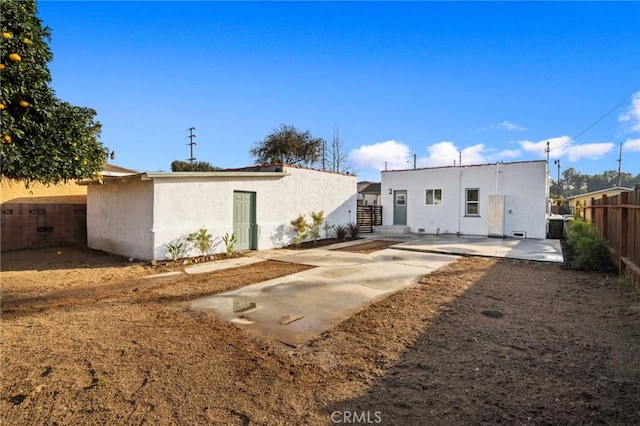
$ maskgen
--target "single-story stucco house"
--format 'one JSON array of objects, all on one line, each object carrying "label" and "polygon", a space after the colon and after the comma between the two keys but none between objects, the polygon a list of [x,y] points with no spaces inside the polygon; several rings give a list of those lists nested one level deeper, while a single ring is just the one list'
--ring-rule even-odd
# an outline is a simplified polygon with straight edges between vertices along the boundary
[{"label": "single-story stucco house", "polygon": [[566,199],[569,205],[569,208],[572,214],[583,217],[584,213],[584,207],[590,205],[592,199],[599,199],[604,196],[611,197],[626,192],[633,192],[633,188],[629,188],[616,186],[616,187],[599,190],[573,196],[569,197]]},{"label": "single-story stucco house", "polygon": [[547,233],[548,189],[548,174],[547,161],[533,161],[386,171],[381,172],[381,185],[384,226],[405,226],[410,232],[433,234],[455,234],[506,237],[535,238],[544,239]]},{"label": "single-story stucco house", "polygon": [[361,181],[357,183],[358,197],[358,205],[369,206],[373,206],[380,205],[380,182]]},{"label": "single-story stucco house", "polygon": [[220,242],[225,234],[236,234],[235,250],[269,249],[290,244],[294,235],[290,222],[303,214],[309,222],[311,213],[323,211],[328,224],[340,225],[355,221],[357,192],[356,187],[356,176],[287,165],[272,165],[211,172],[147,172],[134,175],[105,179],[103,183],[93,182],[89,184],[87,195],[87,245],[91,248],[143,260],[159,260],[171,258],[166,244],[173,244],[204,227],[218,243],[213,253],[225,252],[225,245]]}]

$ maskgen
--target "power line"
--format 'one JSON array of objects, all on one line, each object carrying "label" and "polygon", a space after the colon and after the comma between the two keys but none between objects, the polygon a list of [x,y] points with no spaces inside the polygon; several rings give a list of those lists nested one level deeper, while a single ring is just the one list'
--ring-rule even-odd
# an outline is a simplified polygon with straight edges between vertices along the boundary
[{"label": "power line", "polygon": [[616,110],[623,104],[628,100],[629,96],[627,96],[614,107],[607,112],[586,128],[573,137],[572,137],[566,142],[549,150],[551,151],[555,150],[572,142],[592,128],[609,115]]}]

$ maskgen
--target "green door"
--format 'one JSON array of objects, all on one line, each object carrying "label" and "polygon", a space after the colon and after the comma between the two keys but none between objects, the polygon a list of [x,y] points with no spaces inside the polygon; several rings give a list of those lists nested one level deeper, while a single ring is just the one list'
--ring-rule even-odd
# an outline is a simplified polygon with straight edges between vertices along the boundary
[{"label": "green door", "polygon": [[235,250],[250,250],[257,249],[256,220],[256,208],[255,204],[256,197],[254,192],[244,192],[234,191],[234,218],[233,229],[237,239],[235,246]]},{"label": "green door", "polygon": [[407,225],[407,190],[398,190],[394,191],[394,195],[393,199],[394,203],[393,216],[393,225]]}]

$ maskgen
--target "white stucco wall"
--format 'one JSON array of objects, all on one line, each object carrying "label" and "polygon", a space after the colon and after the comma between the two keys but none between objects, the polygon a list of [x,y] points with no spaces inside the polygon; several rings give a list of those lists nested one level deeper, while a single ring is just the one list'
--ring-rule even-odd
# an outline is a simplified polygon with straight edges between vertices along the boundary
[{"label": "white stucco wall", "polygon": [[[312,170],[285,166],[284,170],[290,176],[252,178],[248,177],[222,177],[210,178],[204,177],[154,178],[153,219],[153,251],[155,260],[169,258],[165,245],[204,226],[219,242],[226,233],[233,233],[233,191],[256,192],[256,220],[258,227],[258,250],[289,245],[293,235],[289,222],[302,213],[310,220],[309,213],[322,210],[329,224],[344,224],[355,219],[356,199],[356,177]],[[215,251],[224,252],[226,246],[221,242]]]},{"label": "white stucco wall", "polygon": [[106,182],[101,185],[89,185],[87,191],[87,247],[138,259],[151,259],[153,255],[152,219],[153,215],[153,185],[151,181],[141,181],[138,177]]},{"label": "white stucco wall", "polygon": [[[526,232],[527,238],[546,238],[546,210],[548,191],[546,165],[546,161],[534,161],[530,162],[504,163],[486,165],[455,167],[450,167],[382,172],[382,185],[383,225],[393,225],[393,195],[389,194],[390,190],[407,190],[407,225],[411,227],[411,232],[418,232],[421,228],[427,234],[448,233],[458,233],[466,235],[487,235],[489,226],[488,217],[488,201],[490,195],[504,195],[504,235],[510,237],[515,232]],[[480,190],[479,216],[465,216],[465,188],[476,188]],[[443,201],[440,206],[426,205],[426,189],[441,189]]]},{"label": "white stucco wall", "polygon": [[[291,244],[293,233],[290,222],[300,214],[305,215],[310,222],[310,212],[324,211],[325,219],[331,224],[345,224],[356,219],[356,202],[357,196],[356,177],[321,171],[285,166],[283,171],[288,175],[276,174],[268,176],[261,174],[237,176],[232,173],[227,176],[218,175],[192,177],[167,174],[152,174],[108,181],[101,185],[95,184],[88,186],[87,214],[88,247],[145,260],[170,258],[165,245],[204,227],[219,241],[216,252],[225,252],[225,247],[221,240],[222,236],[233,231],[233,201],[234,191],[254,192],[256,196],[257,249],[266,249]],[[192,251],[188,254],[198,254]]]}]

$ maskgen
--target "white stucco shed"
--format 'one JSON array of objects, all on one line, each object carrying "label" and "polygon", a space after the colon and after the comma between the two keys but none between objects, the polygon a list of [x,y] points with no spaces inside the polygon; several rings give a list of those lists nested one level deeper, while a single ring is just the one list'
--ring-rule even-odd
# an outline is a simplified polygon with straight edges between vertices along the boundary
[{"label": "white stucco shed", "polygon": [[444,233],[504,237],[519,237],[544,239],[546,235],[546,219],[548,200],[548,173],[546,161],[519,162],[390,171],[382,171],[381,190],[383,210],[383,225],[406,225],[414,233],[440,234]]},{"label": "white stucco shed", "polygon": [[[226,234],[237,233],[236,249],[267,249],[290,244],[294,234],[290,222],[302,213],[309,220],[310,213],[322,211],[329,224],[345,224],[355,220],[357,193],[355,176],[285,165],[272,166],[259,166],[220,172],[143,173],[132,176],[114,178],[89,185],[87,196],[87,237],[88,247],[143,260],[171,258],[166,246],[204,227],[219,241]],[[224,252],[225,244],[219,244],[214,252]]]}]

